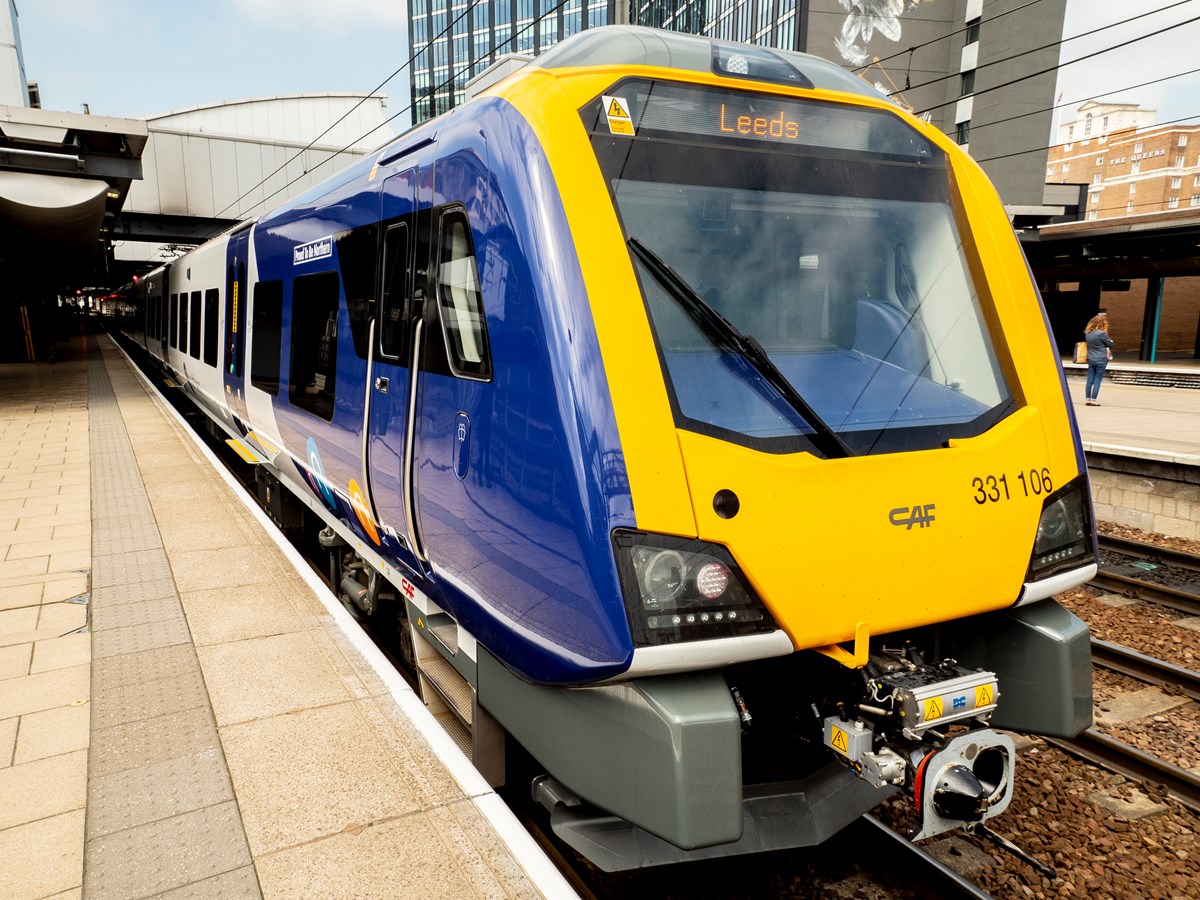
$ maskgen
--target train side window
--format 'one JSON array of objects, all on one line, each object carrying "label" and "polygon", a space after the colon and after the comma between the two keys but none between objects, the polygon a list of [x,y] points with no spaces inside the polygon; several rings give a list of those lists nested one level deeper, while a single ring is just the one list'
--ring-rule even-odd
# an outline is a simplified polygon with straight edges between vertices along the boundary
[{"label": "train side window", "polygon": [[406,223],[400,223],[390,227],[385,234],[383,292],[379,325],[380,351],[382,355],[393,358],[401,358],[404,351],[404,312],[409,295],[409,231]]},{"label": "train side window", "polygon": [[463,210],[455,209],[444,214],[441,221],[439,262],[437,276],[437,292],[444,336],[452,370],[457,376],[483,380],[489,379],[491,374],[490,357],[478,274],[468,218]]},{"label": "train side window", "polygon": [[289,396],[292,404],[328,421],[332,421],[335,395],[337,324],[339,305],[339,279],[336,272],[330,271],[297,277],[293,283]]},{"label": "train side window", "polygon": [[177,310],[179,351],[186,355],[188,348],[188,339],[189,305],[188,294],[185,292],[179,295],[179,300],[178,305],[174,308]]},{"label": "train side window", "polygon": [[218,360],[219,336],[219,310],[220,294],[219,289],[214,288],[205,291],[204,342],[204,364],[216,367]]},{"label": "train side window", "polygon": [[170,346],[177,349],[178,343],[177,327],[178,323],[178,294],[171,294],[168,310],[168,335]]},{"label": "train side window", "polygon": [[199,291],[192,291],[191,298],[190,327],[190,355],[194,358],[199,359],[201,355],[201,343],[203,318],[201,298],[203,294]]},{"label": "train side window", "polygon": [[346,231],[336,238],[337,254],[346,301],[354,350],[359,359],[366,360],[368,353],[368,338],[370,318],[374,310],[377,266],[377,225],[371,224]]},{"label": "train side window", "polygon": [[283,286],[280,279],[255,283],[253,291],[253,336],[251,348],[251,381],[254,386],[272,395],[278,395],[281,342],[282,305]]}]

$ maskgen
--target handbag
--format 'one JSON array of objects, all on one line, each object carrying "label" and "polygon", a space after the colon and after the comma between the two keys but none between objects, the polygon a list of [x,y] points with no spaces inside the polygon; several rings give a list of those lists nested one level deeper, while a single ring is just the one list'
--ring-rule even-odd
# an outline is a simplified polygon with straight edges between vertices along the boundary
[{"label": "handbag", "polygon": [[1082,364],[1087,362],[1087,342],[1076,342],[1074,350],[1074,362],[1077,364]]}]

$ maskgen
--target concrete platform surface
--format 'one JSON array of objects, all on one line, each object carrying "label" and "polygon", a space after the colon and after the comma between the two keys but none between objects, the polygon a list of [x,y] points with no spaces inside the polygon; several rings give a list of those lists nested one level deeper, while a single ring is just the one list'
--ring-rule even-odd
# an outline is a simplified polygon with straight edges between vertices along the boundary
[{"label": "concrete platform surface", "polygon": [[12,900],[60,897],[573,897],[571,889],[406,685],[323,588],[216,472],[171,411],[151,393],[106,336],[80,337],[61,346],[56,364],[0,367],[0,897]]},{"label": "concrete platform surface", "polygon": [[1071,376],[1067,381],[1086,450],[1189,465],[1200,465],[1200,390],[1178,388],[1115,384],[1105,378],[1098,395],[1100,406],[1087,406],[1084,399],[1085,379]]}]

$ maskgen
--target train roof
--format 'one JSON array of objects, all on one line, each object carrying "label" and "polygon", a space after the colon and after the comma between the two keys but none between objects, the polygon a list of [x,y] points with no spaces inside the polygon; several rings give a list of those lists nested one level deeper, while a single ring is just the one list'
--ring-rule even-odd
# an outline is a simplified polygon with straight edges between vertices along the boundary
[{"label": "train roof", "polygon": [[533,60],[530,64],[547,69],[615,65],[651,66],[708,73],[852,93],[879,99],[888,99],[874,87],[836,64],[810,54],[719,40],[713,38],[632,25],[615,25],[580,31]]}]

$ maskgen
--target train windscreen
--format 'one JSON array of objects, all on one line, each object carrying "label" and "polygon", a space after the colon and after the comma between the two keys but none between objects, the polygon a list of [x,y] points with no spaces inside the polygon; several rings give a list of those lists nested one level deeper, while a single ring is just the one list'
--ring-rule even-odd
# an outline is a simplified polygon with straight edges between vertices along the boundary
[{"label": "train windscreen", "polygon": [[[960,233],[950,173],[943,153],[897,116],[878,110],[663,82],[637,80],[622,82],[582,111],[634,259],[679,425],[775,453],[819,449],[821,432],[832,431],[854,455],[941,447],[950,438],[979,434],[1015,408]],[[763,350],[768,360],[759,365],[747,347]]]}]

